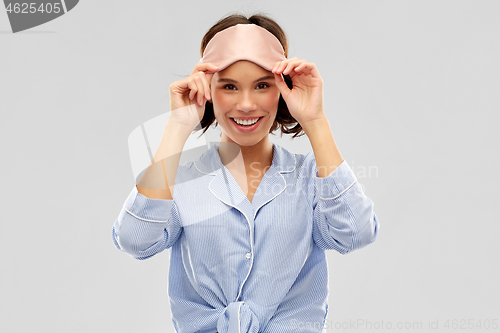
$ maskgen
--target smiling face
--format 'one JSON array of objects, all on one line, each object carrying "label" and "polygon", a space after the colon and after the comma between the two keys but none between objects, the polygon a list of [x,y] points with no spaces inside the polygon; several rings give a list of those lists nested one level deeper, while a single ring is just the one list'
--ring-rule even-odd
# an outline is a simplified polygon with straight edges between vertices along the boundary
[{"label": "smiling face", "polygon": [[[253,146],[268,137],[270,129],[276,117],[280,93],[276,85],[273,73],[249,61],[238,61],[225,69],[214,74],[211,83],[211,93],[215,117],[222,130],[221,142],[232,142],[242,146]],[[246,120],[243,125],[238,125],[235,121]],[[255,119],[259,119],[257,123],[249,126]]]}]

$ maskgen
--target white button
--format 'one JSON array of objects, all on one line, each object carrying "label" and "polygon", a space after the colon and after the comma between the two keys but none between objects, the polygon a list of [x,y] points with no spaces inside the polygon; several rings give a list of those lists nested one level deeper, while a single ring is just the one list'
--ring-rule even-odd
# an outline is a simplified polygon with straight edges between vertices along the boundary
[{"label": "white button", "polygon": [[249,252],[247,252],[245,256],[248,260],[249,259],[251,258],[251,253]]}]

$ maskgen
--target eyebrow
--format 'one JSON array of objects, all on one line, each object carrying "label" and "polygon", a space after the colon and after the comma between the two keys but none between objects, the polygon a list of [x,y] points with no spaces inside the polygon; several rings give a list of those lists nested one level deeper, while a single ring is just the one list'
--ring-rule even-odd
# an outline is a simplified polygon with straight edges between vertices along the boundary
[{"label": "eyebrow", "polygon": [[[274,79],[274,75],[270,75],[259,78],[252,83],[256,83],[256,82],[270,79]],[[226,78],[220,78],[219,77],[218,82],[223,82],[238,83],[237,81],[232,79]]]}]

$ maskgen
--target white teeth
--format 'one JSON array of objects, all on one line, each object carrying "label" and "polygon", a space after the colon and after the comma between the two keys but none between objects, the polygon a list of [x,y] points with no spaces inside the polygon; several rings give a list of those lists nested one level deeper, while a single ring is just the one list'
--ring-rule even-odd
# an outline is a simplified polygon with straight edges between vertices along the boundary
[{"label": "white teeth", "polygon": [[241,125],[251,125],[255,123],[260,119],[258,118],[251,120],[241,120],[234,118],[233,118],[235,122]]}]

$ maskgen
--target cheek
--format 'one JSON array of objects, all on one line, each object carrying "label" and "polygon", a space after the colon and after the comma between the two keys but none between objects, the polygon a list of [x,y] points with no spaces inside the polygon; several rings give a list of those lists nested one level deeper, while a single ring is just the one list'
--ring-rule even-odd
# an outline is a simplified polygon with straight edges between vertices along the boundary
[{"label": "cheek", "polygon": [[212,92],[212,101],[214,105],[214,111],[217,109],[224,109],[231,105],[231,100],[223,93],[216,90]]},{"label": "cheek", "polygon": [[273,112],[277,112],[277,110],[279,102],[279,97],[280,97],[279,93],[276,95],[266,96],[266,98],[262,99],[261,103],[262,107],[268,111]]},{"label": "cheek", "polygon": [[223,120],[227,111],[231,109],[230,104],[230,102],[223,96],[225,95],[221,93],[217,93],[217,91],[212,91],[211,98],[212,96],[212,103],[214,115],[218,123],[224,122]]}]

